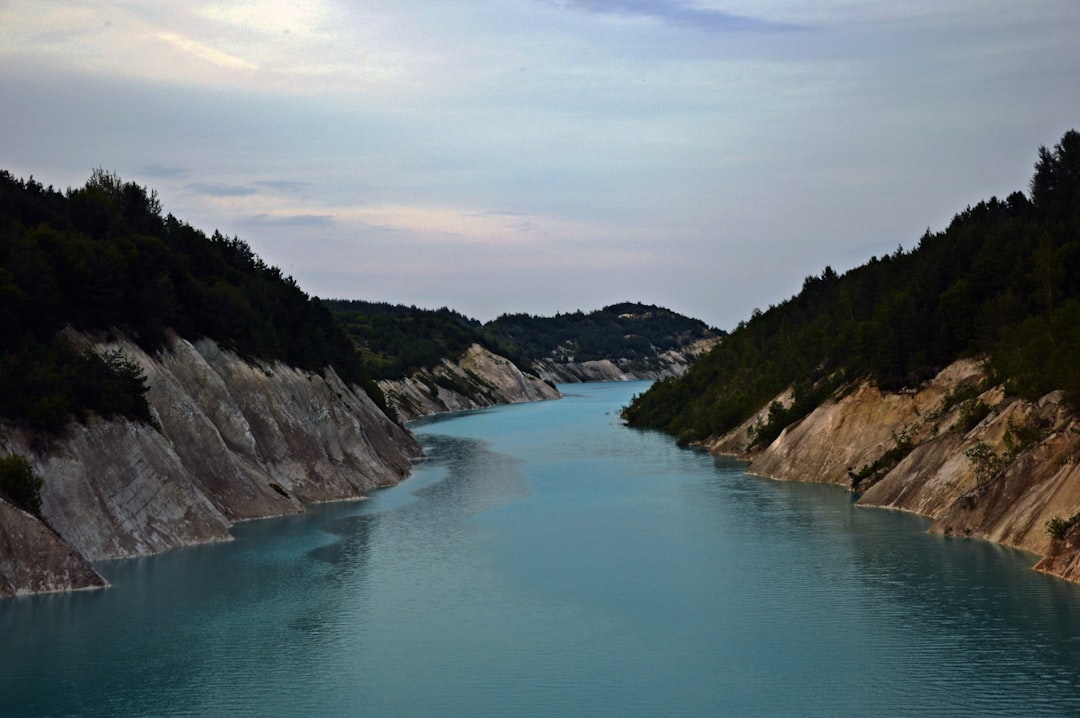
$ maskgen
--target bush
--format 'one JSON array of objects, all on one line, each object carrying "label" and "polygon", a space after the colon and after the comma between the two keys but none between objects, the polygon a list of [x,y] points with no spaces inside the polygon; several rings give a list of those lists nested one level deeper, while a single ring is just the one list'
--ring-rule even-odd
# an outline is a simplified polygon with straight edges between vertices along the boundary
[{"label": "bush", "polygon": [[969,460],[974,468],[976,484],[981,486],[996,478],[1005,468],[1012,457],[1005,454],[1000,454],[983,441],[978,441],[965,451],[965,455]]},{"label": "bush", "polygon": [[1065,519],[1059,516],[1055,516],[1046,522],[1046,532],[1052,539],[1057,540],[1063,538],[1073,524],[1080,518],[1080,514],[1077,514],[1068,519]]},{"label": "bush", "polygon": [[970,399],[963,402],[961,406],[959,418],[957,422],[957,429],[962,433],[966,433],[972,429],[985,419],[991,412],[992,408],[980,399]]},{"label": "bush", "polygon": [[40,518],[41,518],[41,502],[40,493],[42,486],[42,479],[38,477],[27,459],[21,455],[13,454],[0,459],[0,492],[13,504]]}]

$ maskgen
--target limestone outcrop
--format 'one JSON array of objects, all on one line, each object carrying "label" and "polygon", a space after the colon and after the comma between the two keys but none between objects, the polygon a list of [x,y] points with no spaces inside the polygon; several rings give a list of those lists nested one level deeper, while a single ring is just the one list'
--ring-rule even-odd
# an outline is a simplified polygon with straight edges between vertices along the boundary
[{"label": "limestone outcrop", "polygon": [[627,359],[606,359],[580,362],[545,360],[535,362],[532,369],[539,377],[552,384],[609,381],[655,380],[680,376],[685,373],[693,361],[717,342],[717,337],[700,340],[676,350],[670,350],[660,353],[648,367],[639,366]]},{"label": "limestone outcrop", "polygon": [[[304,503],[360,498],[372,489],[393,484],[408,474],[412,461],[422,456],[418,442],[404,429],[389,419],[363,391],[346,385],[331,369],[320,373],[297,370],[279,363],[251,363],[205,339],[192,343],[171,335],[164,350],[153,357],[126,340],[97,348],[118,349],[145,371],[149,386],[147,398],[157,426],[123,420],[90,419],[86,424],[72,424],[63,437],[46,442],[15,427],[0,424],[0,452],[25,455],[43,481],[42,512],[48,527],[24,513],[43,537],[48,531],[84,561],[146,555],[192,544],[230,540],[229,527],[236,521],[303,511]],[[11,593],[72,589],[101,585],[100,576],[53,568],[45,548],[34,554],[22,549],[5,517],[5,533],[0,535],[0,586],[8,585]],[[7,569],[13,564],[39,566],[38,576]],[[49,577],[62,574],[72,577],[67,581]]]},{"label": "limestone outcrop", "polygon": [[508,359],[492,353],[478,344],[473,344],[456,362],[445,358],[440,365],[431,370],[422,370],[405,379],[380,381],[379,385],[388,401],[402,420],[410,420],[432,414],[489,407],[494,405],[556,399],[562,397],[554,386],[535,375],[523,371]]},{"label": "limestone outcrop", "polygon": [[[953,364],[916,391],[899,394],[883,392],[868,384],[859,384],[787,428],[765,449],[751,448],[748,429],[754,420],[705,444],[713,453],[734,454],[750,461],[748,472],[767,478],[855,486],[861,494],[857,504],[912,511],[934,519],[931,532],[979,538],[1030,551],[1045,557],[1035,568],[1075,581],[1080,580],[1080,521],[1071,520],[1080,513],[1080,424],[1057,391],[1033,402],[1006,396],[1000,386],[986,386],[987,377],[978,361],[966,360]],[[1055,518],[1064,526],[1060,536],[1053,538],[1046,527]]]},{"label": "limestone outcrop", "polygon": [[91,566],[89,562],[38,519],[0,499],[0,597],[37,593],[104,587],[107,583]]}]

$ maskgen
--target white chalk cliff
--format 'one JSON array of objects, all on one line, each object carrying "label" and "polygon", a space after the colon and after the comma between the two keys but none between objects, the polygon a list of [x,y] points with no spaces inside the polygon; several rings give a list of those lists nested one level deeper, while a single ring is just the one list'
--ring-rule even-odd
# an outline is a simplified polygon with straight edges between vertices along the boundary
[{"label": "white chalk cliff", "polygon": [[303,511],[304,503],[359,498],[375,488],[391,485],[405,477],[422,450],[411,434],[388,418],[362,390],[345,384],[331,369],[320,373],[298,370],[279,363],[251,363],[205,339],[193,343],[171,335],[165,348],[153,357],[127,341],[98,348],[118,348],[145,371],[149,386],[147,398],[158,427],[126,420],[91,419],[85,424],[72,424],[63,437],[46,442],[16,427],[0,423],[0,452],[25,455],[43,480],[42,511],[47,525],[0,500],[0,595],[87,588],[104,584],[86,561],[146,555],[192,544],[230,540],[229,527],[237,521]]},{"label": "white chalk cliff", "polygon": [[431,370],[422,370],[405,379],[383,380],[378,383],[389,403],[403,420],[410,420],[433,414],[489,407],[494,405],[556,399],[562,397],[556,388],[536,375],[523,371],[508,359],[492,353],[478,344],[474,344],[456,361],[444,358],[440,365]]}]

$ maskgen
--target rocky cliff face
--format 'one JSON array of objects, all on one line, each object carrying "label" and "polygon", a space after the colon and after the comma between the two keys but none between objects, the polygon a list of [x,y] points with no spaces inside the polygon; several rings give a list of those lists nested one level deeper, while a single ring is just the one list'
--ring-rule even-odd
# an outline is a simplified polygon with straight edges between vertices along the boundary
[{"label": "rocky cliff face", "polygon": [[506,358],[494,354],[475,343],[456,362],[445,359],[436,369],[417,372],[407,379],[379,381],[380,387],[402,420],[410,420],[431,414],[488,407],[500,404],[515,403],[561,398],[558,389],[535,375],[523,371]]},{"label": "rocky cliff face", "polygon": [[34,517],[0,499],[0,598],[25,594],[105,587],[106,581],[92,569],[88,562],[50,529]]},{"label": "rocky cliff face", "polygon": [[504,357],[495,354],[475,343],[456,361],[445,359],[434,370],[423,370],[406,379],[379,381],[380,387],[402,420],[410,420],[437,413],[482,408],[495,405],[561,398],[554,384],[600,381],[625,381],[679,376],[686,371],[692,361],[718,341],[715,337],[698,341],[679,350],[667,351],[660,355],[652,368],[634,368],[629,361],[600,360],[583,362],[538,361],[526,372]]},{"label": "rocky cliff face", "polygon": [[[976,361],[956,362],[915,393],[888,394],[866,384],[854,387],[844,396],[824,404],[802,420],[786,428],[774,442],[762,451],[751,451],[745,426],[707,443],[712,452],[741,455],[750,460],[750,473],[776,479],[833,483],[851,487],[854,478],[860,478],[858,504],[908,510],[933,518],[932,532],[981,538],[1044,555],[1037,568],[1075,581],[1080,579],[1080,522],[1067,523],[1080,509],[1080,425],[1055,392],[1034,403],[1006,397],[1000,387],[984,387],[986,376]],[[1061,537],[1053,540],[1047,530],[1047,523],[1057,517],[1069,525]]]},{"label": "rocky cliff face", "polygon": [[654,365],[648,368],[638,367],[628,360],[612,360],[608,359],[582,362],[560,362],[545,360],[536,362],[532,368],[539,377],[552,384],[603,381],[624,381],[658,379],[681,376],[695,359],[715,344],[719,339],[712,338],[699,340],[678,350],[670,350],[659,354]]},{"label": "rocky cliff face", "polygon": [[[302,511],[305,502],[359,498],[372,489],[395,483],[407,474],[412,461],[422,454],[412,435],[388,419],[363,392],[345,385],[332,370],[319,374],[297,370],[280,364],[252,364],[206,340],[191,343],[173,336],[159,356],[151,357],[129,342],[111,345],[144,368],[149,382],[148,402],[159,427],[124,421],[90,420],[86,425],[72,425],[65,436],[42,447],[39,439],[11,426],[0,426],[0,451],[25,455],[43,481],[42,514],[61,542],[61,548],[47,544],[46,527],[24,513],[41,536],[42,547],[29,554],[17,548],[29,529],[16,529],[5,519],[0,530],[0,586],[9,585],[13,593],[101,586],[100,577],[60,566],[52,559],[67,547],[78,558],[92,560],[146,555],[196,543],[229,540],[228,527],[236,521]],[[13,564],[39,566],[37,575],[9,567]]]}]

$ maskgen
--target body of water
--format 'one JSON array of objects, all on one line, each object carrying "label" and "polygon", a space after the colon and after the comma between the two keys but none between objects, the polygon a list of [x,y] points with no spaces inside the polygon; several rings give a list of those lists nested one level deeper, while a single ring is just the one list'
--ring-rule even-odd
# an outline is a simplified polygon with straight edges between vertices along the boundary
[{"label": "body of water", "polygon": [[926,535],[927,521],[902,513],[854,507],[849,494],[835,487],[773,482],[747,476],[738,463],[675,447],[669,436],[622,427],[617,412],[644,384],[563,385],[566,399],[424,420],[413,425],[429,456],[407,481],[364,502],[318,506],[303,515],[236,526],[236,541],[144,559],[99,564],[112,589],[0,601],[0,715],[201,716],[815,716],[1080,715],[1080,588],[1028,570],[1035,557],[984,543]]}]

